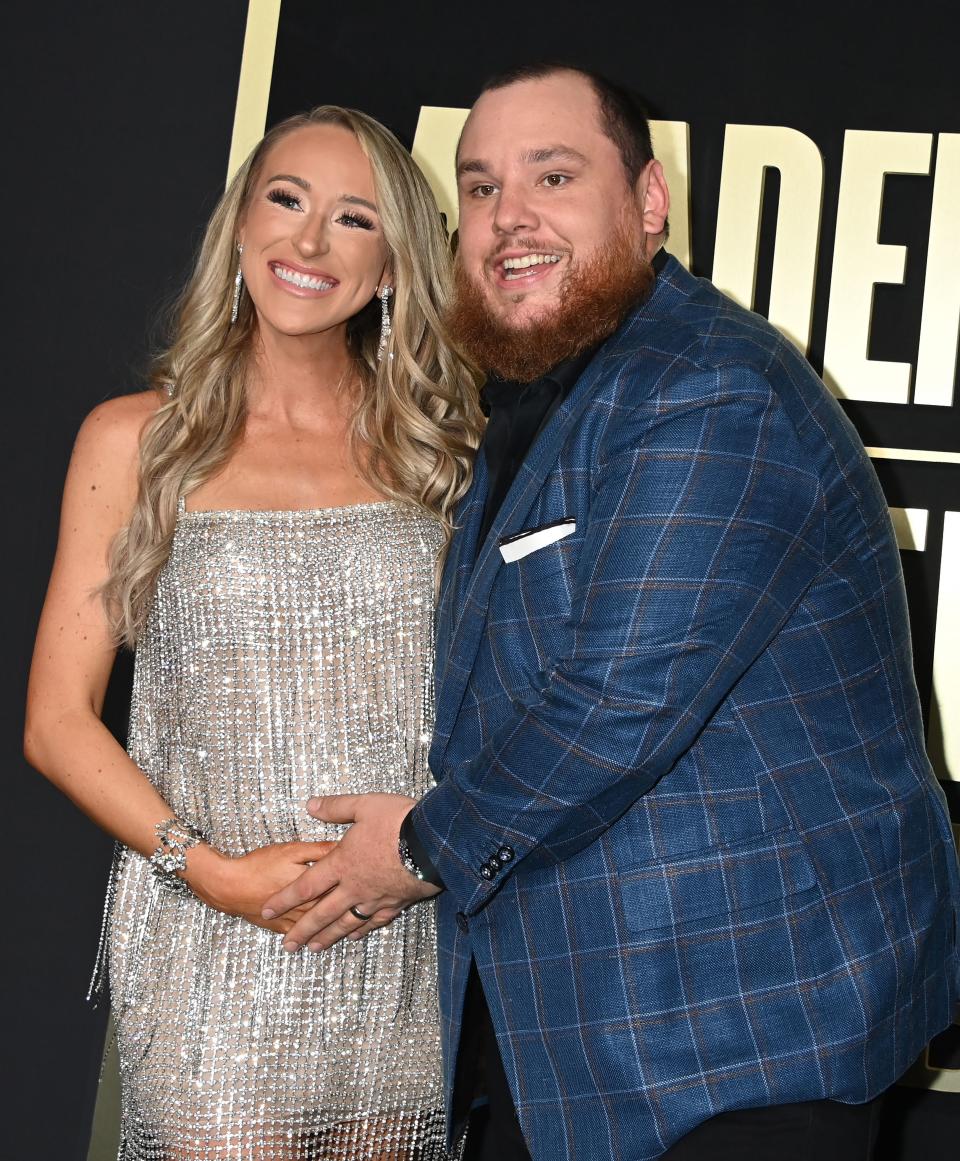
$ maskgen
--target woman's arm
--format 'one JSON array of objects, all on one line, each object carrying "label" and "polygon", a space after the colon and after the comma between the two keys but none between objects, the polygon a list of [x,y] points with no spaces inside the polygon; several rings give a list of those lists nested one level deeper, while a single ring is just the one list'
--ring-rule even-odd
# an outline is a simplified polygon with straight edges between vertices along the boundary
[{"label": "woman's arm", "polygon": [[[141,431],[160,403],[153,391],[107,401],[93,410],[80,429],[66,480],[56,556],[37,635],[28,691],[25,742],[26,759],[69,797],[103,829],[147,858],[158,847],[155,825],[174,814],[154,786],[99,720],[115,655],[99,590],[107,577],[109,547],[116,533],[128,522],[136,496],[138,451]],[[292,919],[265,923],[258,912],[264,898],[302,872],[304,863],[323,857],[331,843],[280,843],[234,860],[202,843],[188,851],[185,880],[208,905],[278,931],[286,931]]]}]

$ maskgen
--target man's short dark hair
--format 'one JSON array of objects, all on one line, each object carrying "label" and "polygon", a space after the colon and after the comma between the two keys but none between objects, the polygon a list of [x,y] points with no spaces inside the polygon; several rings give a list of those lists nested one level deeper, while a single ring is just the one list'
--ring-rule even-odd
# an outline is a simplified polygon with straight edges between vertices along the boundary
[{"label": "man's short dark hair", "polygon": [[505,70],[488,79],[481,89],[481,94],[520,82],[543,79],[564,72],[580,76],[590,84],[598,99],[601,122],[604,132],[617,148],[631,184],[635,183],[641,172],[654,157],[649,124],[645,109],[636,95],[600,74],[584,68],[560,62],[549,61],[518,66]]}]

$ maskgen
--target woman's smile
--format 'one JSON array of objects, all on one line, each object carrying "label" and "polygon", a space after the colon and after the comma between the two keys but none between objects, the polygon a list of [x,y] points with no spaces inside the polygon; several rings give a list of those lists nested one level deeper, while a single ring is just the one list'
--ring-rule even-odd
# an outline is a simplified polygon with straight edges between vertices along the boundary
[{"label": "woman's smile", "polygon": [[277,281],[281,283],[284,290],[300,296],[315,297],[336,288],[339,281],[323,271],[313,271],[299,265],[287,262],[271,261],[268,266]]}]

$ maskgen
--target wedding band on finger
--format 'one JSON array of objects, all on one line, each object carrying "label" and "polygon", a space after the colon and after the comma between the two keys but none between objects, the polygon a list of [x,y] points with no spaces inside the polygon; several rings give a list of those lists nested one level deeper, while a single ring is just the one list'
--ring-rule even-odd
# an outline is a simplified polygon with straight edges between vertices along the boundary
[{"label": "wedding band on finger", "polygon": [[372,919],[372,915],[363,914],[356,906],[351,906],[348,911],[357,919],[363,922],[366,922]]}]

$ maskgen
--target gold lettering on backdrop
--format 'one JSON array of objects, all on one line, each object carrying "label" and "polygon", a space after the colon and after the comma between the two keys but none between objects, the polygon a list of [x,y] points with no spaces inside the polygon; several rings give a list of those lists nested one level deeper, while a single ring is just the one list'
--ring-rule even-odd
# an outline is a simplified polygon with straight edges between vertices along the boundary
[{"label": "gold lettering on backdrop", "polygon": [[412,149],[412,156],[427,178],[441,211],[446,217],[448,231],[452,233],[456,229],[458,222],[457,188],[455,174],[455,159],[457,143],[469,110],[460,108],[421,106]]},{"label": "gold lettering on backdrop", "polygon": [[778,169],[781,177],[768,318],[804,352],[809,348],[823,192],[823,162],[819,149],[810,138],[796,130],[781,126],[727,125],[725,134],[712,279],[718,287],[749,308],[754,306],[764,180],[768,168]]},{"label": "gold lettering on backdrop", "polygon": [[928,516],[928,510],[924,509],[891,507],[889,513],[895,533],[898,546],[901,550],[921,551],[925,550]]},{"label": "gold lettering on backdrop", "polygon": [[[458,219],[455,162],[456,146],[469,110],[449,107],[423,106],[420,111],[412,149],[413,157],[428,179],[441,211],[445,214],[450,233],[457,227]],[[657,157],[661,162],[671,193],[670,232],[670,251],[685,265],[690,265],[689,171],[689,127],[685,122],[650,121]]]},{"label": "gold lettering on backdrop", "polygon": [[651,120],[650,124],[655,156],[660,160],[670,193],[671,201],[669,215],[670,230],[668,247],[672,255],[685,266],[689,268],[691,261],[691,244],[689,181],[689,124],[685,122]]},{"label": "gold lettering on backdrop", "polygon": [[867,359],[875,284],[903,282],[907,248],[877,242],[886,174],[928,174],[933,135],[847,130],[844,144],[825,347],[824,378],[830,388],[842,398],[892,403],[909,403],[910,364]]},{"label": "gold lettering on backdrop", "polygon": [[928,247],[922,318],[914,397],[916,404],[952,406],[960,322],[960,134],[945,133],[939,135]]}]

